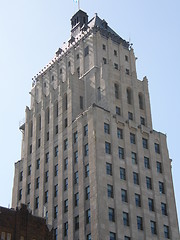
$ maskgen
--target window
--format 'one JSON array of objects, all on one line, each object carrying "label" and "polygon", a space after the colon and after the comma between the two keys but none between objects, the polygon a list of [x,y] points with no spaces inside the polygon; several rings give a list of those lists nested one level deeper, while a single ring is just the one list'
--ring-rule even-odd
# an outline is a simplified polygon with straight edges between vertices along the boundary
[{"label": "window", "polygon": [[87,236],[87,240],[91,240],[91,234],[88,234]]},{"label": "window", "polygon": [[88,164],[86,165],[85,166],[85,177],[89,177],[89,164]]},{"label": "window", "polygon": [[146,177],[146,183],[147,189],[152,189],[152,182],[150,177]]},{"label": "window", "polygon": [[38,209],[39,207],[39,197],[36,197],[35,200],[35,209]]},{"label": "window", "polygon": [[105,58],[103,58],[103,64],[107,64],[107,59]]},{"label": "window", "polygon": [[19,200],[23,199],[22,198],[22,189],[20,189],[19,192]]},{"label": "window", "polygon": [[77,54],[76,57],[76,59],[79,59],[79,54]]},{"label": "window", "polygon": [[65,129],[68,125],[68,119],[66,117],[64,120],[64,127]]},{"label": "window", "polygon": [[118,70],[118,64],[116,63],[114,63],[114,69]]},{"label": "window", "polygon": [[58,206],[57,204],[54,208],[54,219],[56,219],[58,215]]},{"label": "window", "polygon": [[54,149],[54,157],[57,157],[58,155],[58,147],[57,145]]},{"label": "window", "polygon": [[77,143],[78,137],[78,135],[77,130],[74,134],[74,143]]},{"label": "window", "polygon": [[62,74],[62,68],[60,68],[60,74]]},{"label": "window", "polygon": [[65,222],[64,225],[64,236],[68,236],[68,222]]},{"label": "window", "polygon": [[88,125],[85,125],[84,128],[84,136],[87,136],[88,134]]},{"label": "window", "polygon": [[125,55],[125,61],[129,62],[128,61],[128,57],[129,56]]},{"label": "window", "polygon": [[88,156],[89,150],[88,145],[87,143],[84,147],[84,155],[87,156]]},{"label": "window", "polygon": [[49,141],[49,132],[47,132],[46,137],[46,141]]},{"label": "window", "polygon": [[54,197],[57,197],[58,195],[58,185],[57,183],[54,187]]},{"label": "window", "polygon": [[119,85],[115,83],[114,85],[115,97],[117,99],[119,99]]},{"label": "window", "polygon": [[111,154],[111,144],[109,142],[105,142],[105,150],[106,154]]},{"label": "window", "polygon": [[58,164],[56,164],[54,168],[54,176],[58,176]]},{"label": "window", "polygon": [[116,106],[116,114],[119,115],[120,115],[120,107]]},{"label": "window", "polygon": [[38,120],[38,128],[40,132],[41,129],[41,115],[39,115]]},{"label": "window", "polygon": [[123,130],[119,128],[117,128],[117,136],[119,139],[123,139]]},{"label": "window", "polygon": [[127,88],[126,92],[127,96],[127,102],[128,104],[132,104],[132,92],[130,88]]},{"label": "window", "polygon": [[64,202],[64,213],[68,212],[68,200],[67,198]]},{"label": "window", "polygon": [[59,113],[58,108],[58,102],[56,100],[55,107],[55,117],[58,117],[58,111]]},{"label": "window", "polygon": [[137,154],[135,152],[131,152],[132,164],[137,164]]},{"label": "window", "polygon": [[166,204],[161,202],[161,209],[162,215],[168,216],[167,215],[167,209]]},{"label": "window", "polygon": [[76,216],[74,221],[75,223],[75,231],[79,229],[79,216]]},{"label": "window", "polygon": [[151,229],[151,233],[156,235],[157,233],[156,226],[156,222],[152,221],[150,221]]},{"label": "window", "polygon": [[106,123],[104,123],[104,132],[108,134],[110,134],[110,125]]},{"label": "window", "polygon": [[67,170],[68,166],[68,158],[65,158],[64,161],[64,170]]},{"label": "window", "polygon": [[156,162],[157,167],[157,171],[158,173],[162,173],[162,166],[161,162],[156,161],[158,162]]},{"label": "window", "polygon": [[160,154],[160,145],[156,143],[154,144],[155,148],[155,152],[159,154]]},{"label": "window", "polygon": [[129,120],[133,120],[133,113],[132,112],[128,112],[128,118]]},{"label": "window", "polygon": [[127,212],[123,212],[123,222],[124,226],[129,226],[129,214]]},{"label": "window", "polygon": [[36,189],[40,188],[39,187],[40,179],[38,176],[36,179]]},{"label": "window", "polygon": [[68,139],[65,139],[64,142],[64,150],[67,150],[68,146]]},{"label": "window", "polygon": [[129,69],[126,68],[126,75],[129,75],[130,73]]},{"label": "window", "polygon": [[58,238],[57,239],[58,235],[58,231],[56,227],[54,230],[54,240],[57,240]]},{"label": "window", "polygon": [[140,124],[145,126],[145,118],[141,116],[140,119]]},{"label": "window", "polygon": [[51,76],[51,81],[54,81],[54,75]]},{"label": "window", "polygon": [[77,163],[78,163],[78,151],[75,151],[74,154],[74,162]]},{"label": "window", "polygon": [[110,240],[116,240],[116,234],[114,232],[110,232]]},{"label": "window", "polygon": [[130,142],[131,144],[135,144],[136,143],[135,134],[131,133],[130,134]]},{"label": "window", "polygon": [[159,192],[162,194],[166,193],[165,192],[164,187],[164,183],[159,181]]},{"label": "window", "polygon": [[78,175],[78,171],[74,173],[74,184],[78,184],[79,180]]},{"label": "window", "polygon": [[101,99],[101,90],[99,86],[97,89],[98,99],[99,102]]},{"label": "window", "polygon": [[44,203],[47,203],[48,201],[48,191],[46,191],[44,197]]},{"label": "window", "polygon": [[148,140],[144,138],[142,138],[142,142],[143,148],[148,149]]},{"label": "window", "polygon": [[69,60],[68,62],[68,67],[70,67],[71,66],[71,62]]},{"label": "window", "polygon": [[36,164],[36,169],[38,170],[40,167],[40,159],[37,159]]},{"label": "window", "polygon": [[31,183],[28,183],[27,188],[27,193],[29,196],[31,188]]},{"label": "window", "polygon": [[83,109],[83,96],[80,96],[80,109]]},{"label": "window", "polygon": [[31,165],[29,165],[28,168],[28,176],[31,175]]},{"label": "window", "polygon": [[21,171],[19,177],[19,178],[20,183],[23,179],[23,171]]},{"label": "window", "polygon": [[169,230],[169,226],[164,225],[164,237],[167,239],[171,238],[170,237]]},{"label": "window", "polygon": [[68,188],[68,178],[64,179],[64,190],[65,192]]},{"label": "window", "polygon": [[126,172],[124,168],[120,167],[120,179],[122,180],[126,180]]},{"label": "window", "polygon": [[63,102],[63,106],[64,110],[67,110],[68,108],[68,102],[67,93],[64,94]]},{"label": "window", "polygon": [[143,222],[142,217],[138,216],[137,217],[137,226],[138,230],[143,230]]},{"label": "window", "polygon": [[33,135],[33,122],[31,120],[30,125],[30,137],[34,136]]},{"label": "window", "polygon": [[46,123],[49,124],[50,119],[49,106],[46,110],[46,114],[45,119],[46,119]]},{"label": "window", "polygon": [[119,159],[124,159],[124,148],[120,147],[118,147],[118,151]]},{"label": "window", "polygon": [[79,192],[77,192],[74,196],[74,200],[75,202],[74,201],[75,207],[79,205]]},{"label": "window", "polygon": [[127,190],[123,189],[121,189],[121,196],[122,202],[128,202],[127,195]]},{"label": "window", "polygon": [[103,51],[104,50],[106,50],[106,45],[104,43],[102,46]]},{"label": "window", "polygon": [[86,224],[90,223],[91,221],[91,215],[90,210],[89,208],[86,212]]},{"label": "window", "polygon": [[144,108],[143,97],[142,93],[139,93],[138,97],[139,99],[139,108],[143,110]]},{"label": "window", "polygon": [[45,182],[48,182],[49,172],[50,171],[46,171],[45,174]]},{"label": "window", "polygon": [[90,199],[90,187],[88,185],[85,189],[85,198],[86,200]]},{"label": "window", "polygon": [[113,194],[114,196],[113,191],[113,186],[109,184],[107,184],[107,192],[108,198],[113,198]]},{"label": "window", "polygon": [[89,46],[87,46],[86,48],[85,46],[84,53],[85,58],[89,53]]},{"label": "window", "polygon": [[55,134],[58,134],[58,125],[56,125],[55,130]]},{"label": "window", "polygon": [[29,147],[29,152],[31,155],[32,151],[32,143]]},{"label": "window", "polygon": [[136,207],[141,207],[141,198],[139,194],[135,193],[135,203]]},{"label": "window", "polygon": [[108,163],[106,163],[106,173],[107,175],[111,175],[112,177],[112,164]]},{"label": "window", "polygon": [[114,209],[113,208],[109,208],[108,210],[109,214],[109,221],[114,222],[115,222],[115,216]]},{"label": "window", "polygon": [[134,184],[139,185],[139,178],[138,173],[134,172],[133,173],[133,178]]},{"label": "window", "polygon": [[38,147],[37,145],[38,149],[41,145],[41,139],[39,137],[38,142]]},{"label": "window", "polygon": [[45,156],[45,160],[47,164],[49,161],[49,152],[47,152]]},{"label": "window", "polygon": [[154,211],[154,200],[150,198],[148,198],[148,201],[149,211]]},{"label": "window", "polygon": [[114,56],[117,56],[117,50],[114,50]]},{"label": "window", "polygon": [[146,169],[150,169],[150,165],[149,158],[145,157],[144,158],[144,165]]},{"label": "window", "polygon": [[80,66],[79,68],[78,66],[77,71],[78,79],[80,76]]}]

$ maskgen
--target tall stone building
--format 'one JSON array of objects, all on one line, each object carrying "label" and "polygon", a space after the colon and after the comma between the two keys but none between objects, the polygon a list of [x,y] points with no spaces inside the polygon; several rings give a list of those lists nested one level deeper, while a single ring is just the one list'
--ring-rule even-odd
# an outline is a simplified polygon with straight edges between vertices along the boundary
[{"label": "tall stone building", "polygon": [[153,130],[152,123],[147,78],[137,80],[136,65],[136,59],[131,45],[110,28],[105,20],[100,19],[97,14],[89,21],[87,14],[80,9],[71,19],[71,36],[68,42],[58,49],[54,58],[33,80],[31,95],[31,106],[26,108],[26,121],[20,128],[22,132],[22,158],[15,165],[15,171],[12,206],[15,207],[22,203],[28,204],[34,215],[46,217],[48,224],[53,225],[54,229],[55,239],[86,240],[132,240],[169,239],[176,240],[180,239],[171,171],[171,159],[169,158],[165,134]]}]

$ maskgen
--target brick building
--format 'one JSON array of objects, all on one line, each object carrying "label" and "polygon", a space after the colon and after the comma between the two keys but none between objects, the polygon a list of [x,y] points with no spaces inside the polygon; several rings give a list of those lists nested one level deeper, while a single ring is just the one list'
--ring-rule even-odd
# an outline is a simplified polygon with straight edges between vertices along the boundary
[{"label": "brick building", "polygon": [[52,240],[53,238],[53,230],[49,230],[47,225],[46,224],[46,220],[40,217],[34,216],[31,213],[27,208],[27,206],[21,203],[21,207],[17,208],[16,210],[12,209],[8,209],[3,207],[0,207],[0,234],[1,240]]}]

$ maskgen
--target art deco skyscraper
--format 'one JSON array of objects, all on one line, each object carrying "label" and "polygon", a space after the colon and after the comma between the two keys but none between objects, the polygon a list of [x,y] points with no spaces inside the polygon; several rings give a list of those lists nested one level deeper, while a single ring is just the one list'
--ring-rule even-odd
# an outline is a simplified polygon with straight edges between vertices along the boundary
[{"label": "art deco skyscraper", "polygon": [[101,20],[96,14],[89,22],[86,13],[80,10],[71,18],[71,36],[68,42],[56,52],[56,56],[52,60],[33,81],[31,93],[31,106],[26,108],[26,121],[20,128],[22,132],[22,159],[15,164],[15,172],[12,203],[12,207],[16,207],[21,203],[27,203],[33,214],[46,217],[48,223],[54,227],[55,239],[86,240],[135,240],[166,239],[179,240],[179,232],[171,170],[171,161],[168,154],[166,136],[162,133],[153,130],[152,123],[147,78],[138,81],[135,63],[136,59],[131,45],[110,28],[105,20]]}]

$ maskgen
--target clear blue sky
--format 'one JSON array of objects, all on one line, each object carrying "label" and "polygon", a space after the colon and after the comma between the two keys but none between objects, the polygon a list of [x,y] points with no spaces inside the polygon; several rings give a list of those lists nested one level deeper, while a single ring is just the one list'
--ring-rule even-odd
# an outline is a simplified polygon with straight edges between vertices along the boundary
[{"label": "clear blue sky", "polygon": [[[68,40],[70,35],[70,19],[77,9],[77,4],[70,0],[33,0],[29,1],[25,0],[0,0],[0,80],[1,84],[0,105],[1,113],[0,124],[0,206],[7,206],[11,203],[11,199],[14,170],[14,163],[20,159],[21,139],[21,133],[18,129],[20,120],[24,119],[24,114],[25,106],[30,104],[30,95],[28,94],[31,88],[31,79],[35,75],[51,60],[58,48],[62,46],[63,42]],[[91,19],[97,11],[100,17],[105,19],[114,30],[123,38],[132,42],[137,58],[137,68],[138,78],[141,79],[146,75],[149,80],[149,87],[151,102],[153,125],[154,129],[167,134],[170,158],[173,160],[172,167],[177,206],[180,217],[180,191],[178,191],[178,183],[180,183],[180,158],[178,152],[179,144],[180,128],[178,127],[180,116],[180,96],[179,92],[180,88],[180,79],[179,75],[180,65],[180,47],[179,43],[180,37],[180,1],[158,0],[159,1],[132,0],[81,0],[81,8],[87,12]]]}]

